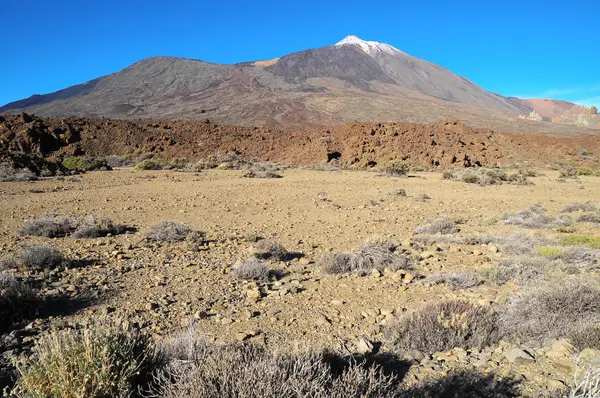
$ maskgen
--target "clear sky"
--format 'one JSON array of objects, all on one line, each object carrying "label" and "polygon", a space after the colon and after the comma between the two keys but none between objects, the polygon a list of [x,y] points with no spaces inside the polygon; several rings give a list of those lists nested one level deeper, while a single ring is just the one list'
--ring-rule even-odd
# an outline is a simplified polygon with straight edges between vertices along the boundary
[{"label": "clear sky", "polygon": [[278,0],[251,1],[235,0],[158,1],[120,0],[89,1],[85,0],[1,0],[0,5],[0,105],[38,93],[47,93],[115,72],[143,58],[160,55],[184,57],[219,63],[228,63],[273,58],[300,50],[333,44],[350,34],[369,40],[388,43],[410,54],[438,64],[466,77],[486,89],[506,96],[547,97],[570,100],[586,105],[600,105],[600,1],[582,0],[542,1],[536,0],[476,1],[400,0],[370,1],[308,0],[293,2]]}]

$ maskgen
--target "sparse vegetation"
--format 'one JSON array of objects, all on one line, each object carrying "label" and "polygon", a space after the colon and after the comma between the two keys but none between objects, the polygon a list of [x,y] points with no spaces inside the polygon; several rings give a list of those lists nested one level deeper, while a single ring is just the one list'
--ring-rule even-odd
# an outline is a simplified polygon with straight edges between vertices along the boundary
[{"label": "sparse vegetation", "polygon": [[12,167],[8,164],[0,164],[0,182],[13,182],[34,181],[38,179],[36,175],[28,169],[16,169]]},{"label": "sparse vegetation", "polygon": [[470,174],[463,174],[460,179],[463,182],[471,184],[475,184],[479,183],[480,179],[476,175]]},{"label": "sparse vegetation", "polygon": [[26,284],[12,276],[0,271],[0,331],[11,325],[14,322],[22,320],[34,314],[38,306],[38,297],[36,292]]},{"label": "sparse vegetation", "polygon": [[390,162],[390,163],[385,169],[385,171],[386,175],[391,176],[404,176],[408,173],[409,169],[408,165],[402,160],[397,160]]},{"label": "sparse vegetation", "polygon": [[568,336],[572,331],[583,327],[591,322],[600,322],[600,287],[595,281],[579,278],[564,278],[559,281],[532,285],[516,293],[512,294],[501,316],[503,330],[508,335],[513,336],[522,340],[533,339],[556,338]]},{"label": "sparse vegetation", "polygon": [[269,270],[265,263],[257,258],[250,258],[236,265],[232,268],[232,272],[242,279],[247,280],[256,280],[263,281],[268,279],[269,275]]},{"label": "sparse vegetation", "polygon": [[431,223],[419,227],[414,230],[415,233],[420,234],[450,234],[455,233],[460,231],[459,229],[453,221],[446,217],[438,219]]},{"label": "sparse vegetation", "polygon": [[41,236],[51,238],[68,236],[67,235],[71,232],[74,227],[75,222],[73,219],[55,214],[47,214],[35,220],[30,220],[25,223],[21,231],[21,235],[36,236]]},{"label": "sparse vegetation", "polygon": [[170,243],[175,243],[184,241],[191,233],[195,232],[192,229],[181,223],[170,221],[163,221],[151,229],[147,236],[148,240],[152,241]]},{"label": "sparse vegetation", "polygon": [[252,248],[252,253],[256,258],[261,259],[268,259],[273,260],[284,261],[288,254],[287,250],[282,245],[277,242],[262,239],[255,242]]},{"label": "sparse vegetation", "polygon": [[595,211],[600,209],[597,204],[587,201],[589,202],[577,203],[572,203],[565,206],[562,211],[564,213],[569,213],[582,211],[583,212],[590,212]]},{"label": "sparse vegetation", "polygon": [[160,364],[160,360],[148,338],[143,334],[125,326],[109,322],[102,322],[80,329],[68,329],[53,332],[39,340],[35,349],[35,359],[24,365],[18,365],[20,377],[13,393],[16,397],[98,398],[111,397],[126,397],[138,392],[138,388],[147,384],[153,372]]},{"label": "sparse vegetation", "polygon": [[137,163],[135,167],[140,170],[162,170],[164,167],[164,163],[153,159],[145,159]]},{"label": "sparse vegetation", "polygon": [[522,172],[509,174],[505,170],[497,168],[488,169],[484,168],[472,168],[465,171],[445,171],[442,176],[442,179],[449,180],[458,180],[470,184],[477,184],[482,186],[495,185],[499,185],[505,183],[519,185],[530,185],[533,183],[526,178],[529,176],[533,176]]},{"label": "sparse vegetation", "polygon": [[22,247],[20,251],[14,255],[8,256],[0,260],[0,269],[7,268],[19,268],[24,270],[41,271],[57,268],[66,264],[67,262],[62,253],[53,247],[45,244],[30,244]]},{"label": "sparse vegetation", "polygon": [[205,342],[186,335],[167,345],[165,351],[172,360],[160,378],[160,386],[153,396],[157,397],[172,398],[254,397],[269,398],[288,397],[292,398],[311,397],[317,398],[336,397],[389,398],[397,396],[397,383],[394,375],[387,376],[375,365],[368,365],[351,361],[336,370],[330,360],[331,356],[322,353],[312,354],[277,354],[252,345],[221,345]]},{"label": "sparse vegetation", "polygon": [[78,222],[77,226],[73,232],[72,236],[76,238],[91,238],[104,237],[104,236],[120,234],[125,231],[125,227],[119,225],[115,225],[111,220],[94,216],[87,216]]},{"label": "sparse vegetation", "polygon": [[71,157],[65,157],[62,161],[63,166],[68,170],[79,171],[111,170],[111,168],[107,163],[106,159],[100,158],[94,158],[79,156],[73,156]]},{"label": "sparse vegetation", "polygon": [[570,235],[559,238],[559,244],[565,246],[587,246],[593,249],[600,249],[600,236],[586,235]]},{"label": "sparse vegetation", "polygon": [[539,255],[543,257],[558,258],[562,257],[565,253],[564,252],[561,248],[557,247],[541,246],[542,247],[537,247],[536,250]]},{"label": "sparse vegetation", "polygon": [[434,274],[426,278],[424,281],[435,284],[446,283],[450,286],[452,290],[456,290],[467,289],[478,286],[484,282],[484,279],[480,276],[478,272],[472,271],[459,271],[457,272],[451,272]]},{"label": "sparse vegetation", "polygon": [[464,301],[453,300],[431,303],[412,313],[402,316],[386,327],[385,332],[385,340],[397,351],[402,351],[415,349],[425,353],[432,353],[449,350],[456,347],[460,347],[465,349],[485,347],[497,341],[498,337],[497,332],[496,315],[490,308],[474,305]]},{"label": "sparse vegetation", "polygon": [[391,193],[393,196],[397,196],[406,197],[407,195],[407,193],[405,189],[396,189],[391,192]]},{"label": "sparse vegetation", "polygon": [[356,272],[361,275],[366,275],[374,269],[380,271],[387,269],[395,271],[401,269],[405,269],[409,266],[408,258],[403,255],[395,253],[397,245],[391,242],[380,240],[368,241],[357,250],[353,252],[329,253],[323,255],[319,261],[319,265],[324,272],[331,274],[339,274],[352,272]]},{"label": "sparse vegetation", "polygon": [[589,348],[596,349],[600,349],[600,324],[592,322],[588,323],[578,328],[571,330],[567,336],[570,342],[576,350],[580,351]]},{"label": "sparse vegetation", "polygon": [[548,215],[546,210],[539,204],[530,206],[527,210],[519,211],[513,214],[508,214],[504,216],[504,223],[510,225],[518,225],[530,228],[549,228],[561,226],[568,226],[572,224],[572,220],[567,216],[562,216],[558,219],[552,216]]},{"label": "sparse vegetation", "polygon": [[129,167],[133,166],[133,162],[125,156],[110,155],[105,157],[106,164],[110,167],[113,168]]},{"label": "sparse vegetation", "polygon": [[276,173],[271,171],[265,170],[254,170],[252,169],[247,171],[244,175],[244,177],[249,178],[263,178],[267,179],[274,178],[282,178],[282,175]]}]

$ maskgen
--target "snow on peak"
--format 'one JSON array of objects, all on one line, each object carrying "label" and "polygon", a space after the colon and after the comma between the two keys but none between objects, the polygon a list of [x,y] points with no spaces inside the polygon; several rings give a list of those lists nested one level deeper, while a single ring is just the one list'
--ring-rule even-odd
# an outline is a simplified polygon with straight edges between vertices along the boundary
[{"label": "snow on peak", "polygon": [[375,56],[379,52],[383,52],[394,55],[403,54],[402,52],[394,47],[387,44],[373,41],[365,41],[354,35],[350,35],[345,38],[336,44],[336,46],[349,45],[356,45],[360,47],[363,51],[371,56]]}]

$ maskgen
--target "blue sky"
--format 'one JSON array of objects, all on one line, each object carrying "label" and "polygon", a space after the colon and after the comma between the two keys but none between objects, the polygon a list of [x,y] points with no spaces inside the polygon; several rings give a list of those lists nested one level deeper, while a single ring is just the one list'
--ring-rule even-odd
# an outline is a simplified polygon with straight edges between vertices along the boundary
[{"label": "blue sky", "polygon": [[143,58],[159,55],[178,56],[220,63],[229,63],[272,58],[296,51],[333,44],[350,34],[369,40],[386,42],[410,54],[438,64],[466,77],[486,89],[506,96],[547,97],[570,100],[586,105],[600,105],[600,1],[506,1],[489,3],[481,0],[471,2],[425,1],[327,1],[307,0],[299,2],[229,0],[165,1],[3,0],[0,9],[0,33],[2,53],[0,60],[0,104],[27,97],[35,93],[47,93],[117,71]]}]

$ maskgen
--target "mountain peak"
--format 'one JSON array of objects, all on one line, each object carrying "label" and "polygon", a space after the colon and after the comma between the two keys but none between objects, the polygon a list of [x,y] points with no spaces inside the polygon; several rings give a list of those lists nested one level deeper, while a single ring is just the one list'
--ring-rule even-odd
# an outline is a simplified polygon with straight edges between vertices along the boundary
[{"label": "mountain peak", "polygon": [[375,41],[365,41],[354,35],[349,35],[335,45],[335,46],[350,45],[354,45],[359,47],[366,53],[372,56],[376,55],[379,52],[383,52],[394,55],[403,54],[403,52],[394,47],[384,43],[380,43]]}]

